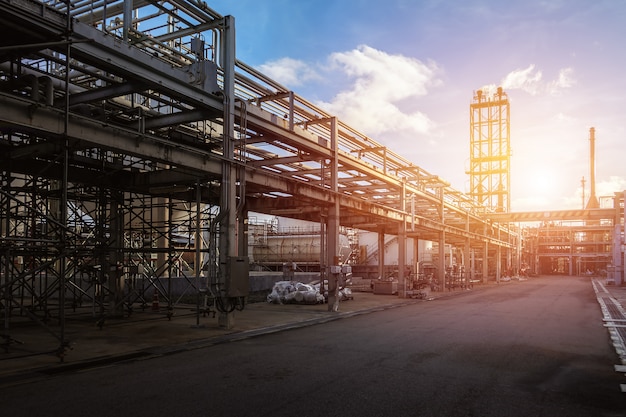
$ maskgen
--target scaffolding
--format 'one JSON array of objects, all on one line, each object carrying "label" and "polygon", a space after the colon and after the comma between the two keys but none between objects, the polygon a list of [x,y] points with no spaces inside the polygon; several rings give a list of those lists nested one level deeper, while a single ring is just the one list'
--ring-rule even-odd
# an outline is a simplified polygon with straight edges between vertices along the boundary
[{"label": "scaffolding", "polygon": [[[41,124],[4,126],[0,133],[0,148],[3,154],[0,175],[0,312],[3,340],[10,340],[11,329],[28,321],[37,323],[58,341],[56,352],[62,361],[69,348],[66,321],[68,315],[95,321],[101,328],[108,319],[124,318],[141,309],[170,318],[178,305],[193,303],[220,307],[228,310],[239,301],[227,300],[224,259],[232,255],[224,247],[232,243],[230,226],[237,201],[242,199],[241,186],[233,185],[224,198],[219,175],[228,171],[230,183],[241,182],[241,172],[229,162],[241,157],[243,151],[232,140],[245,124],[245,116],[235,128],[235,118],[220,111],[226,99],[219,97],[233,80],[223,62],[234,63],[227,20],[203,5],[182,2],[133,4],[127,1],[45,1],[15,5],[3,2],[2,7],[13,12],[22,7],[32,13],[21,16],[28,35],[13,38],[0,52],[0,90],[8,100],[18,100],[28,114],[48,117]],[[176,149],[224,159],[222,172],[210,173],[182,168],[189,162],[176,157]],[[122,45],[127,45],[116,61],[97,55],[108,48],[113,52]],[[159,78],[159,69],[179,75],[180,79]],[[213,106],[200,104],[199,95],[214,100]],[[76,22],[89,24],[81,29],[90,33],[80,33]],[[20,109],[3,101],[3,109]],[[139,69],[152,65],[145,74]],[[235,203],[228,207],[223,198]]]}]

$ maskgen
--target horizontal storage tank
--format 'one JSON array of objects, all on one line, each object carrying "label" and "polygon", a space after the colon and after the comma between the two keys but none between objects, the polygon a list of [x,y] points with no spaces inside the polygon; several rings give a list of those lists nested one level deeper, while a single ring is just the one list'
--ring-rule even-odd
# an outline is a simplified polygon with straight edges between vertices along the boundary
[{"label": "horizontal storage tank", "polygon": [[[256,263],[277,265],[286,262],[294,262],[297,264],[319,264],[321,253],[320,235],[309,234],[311,235],[274,235],[260,236],[256,237],[252,243],[251,261]],[[339,254],[342,261],[347,260],[350,253],[350,247],[347,235],[339,234]]]}]

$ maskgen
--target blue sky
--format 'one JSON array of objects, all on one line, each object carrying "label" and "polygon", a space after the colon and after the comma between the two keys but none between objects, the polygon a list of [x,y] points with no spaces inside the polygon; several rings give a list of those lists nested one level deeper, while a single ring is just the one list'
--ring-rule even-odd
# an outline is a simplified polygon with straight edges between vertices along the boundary
[{"label": "blue sky", "polygon": [[[296,92],[407,159],[450,182],[457,190],[468,191],[469,131],[470,106],[475,90],[502,87],[509,96],[511,112],[511,207],[513,211],[582,208],[581,177],[589,178],[589,127],[596,128],[596,185],[598,197],[609,196],[626,189],[626,0],[527,0],[523,1],[457,0],[333,0],[214,0],[208,5],[220,14],[235,16],[238,58]],[[585,196],[590,195],[587,182]]]}]

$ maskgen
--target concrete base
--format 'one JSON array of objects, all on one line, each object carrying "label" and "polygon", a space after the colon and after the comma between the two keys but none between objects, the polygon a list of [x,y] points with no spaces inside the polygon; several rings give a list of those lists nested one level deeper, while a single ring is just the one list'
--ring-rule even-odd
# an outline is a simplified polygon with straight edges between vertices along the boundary
[{"label": "concrete base", "polygon": [[392,295],[398,293],[398,281],[373,281],[373,293],[376,294]]},{"label": "concrete base", "polygon": [[[431,291],[430,287],[426,287],[428,288],[424,288],[417,290],[406,291],[406,298],[410,298],[427,299],[431,297]],[[398,297],[401,298],[403,297]]]},{"label": "concrete base", "polygon": [[218,319],[218,323],[219,327],[224,328],[229,330],[235,327],[234,313],[232,312],[230,313],[219,313]]},{"label": "concrete base", "polygon": [[328,300],[328,311],[332,312],[336,312],[339,311],[339,297],[338,297],[334,295],[329,295]]}]

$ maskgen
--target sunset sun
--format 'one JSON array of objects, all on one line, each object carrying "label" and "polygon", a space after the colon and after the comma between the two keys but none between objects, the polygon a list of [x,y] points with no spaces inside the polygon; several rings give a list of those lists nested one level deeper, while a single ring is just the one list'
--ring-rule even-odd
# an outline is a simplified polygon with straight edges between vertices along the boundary
[{"label": "sunset sun", "polygon": [[557,174],[553,170],[545,168],[539,168],[526,172],[526,186],[534,190],[537,194],[546,195],[556,192]]}]

